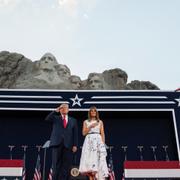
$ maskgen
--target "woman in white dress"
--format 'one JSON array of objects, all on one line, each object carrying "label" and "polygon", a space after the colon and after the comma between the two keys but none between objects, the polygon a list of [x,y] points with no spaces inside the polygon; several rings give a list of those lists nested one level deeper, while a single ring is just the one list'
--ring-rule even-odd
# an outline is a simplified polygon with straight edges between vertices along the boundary
[{"label": "woman in white dress", "polygon": [[108,178],[108,169],[106,159],[107,154],[105,145],[105,141],[104,128],[102,120],[99,119],[99,114],[96,108],[97,107],[91,107],[88,113],[88,119],[83,122],[83,128],[82,133],[85,138],[82,149],[81,157],[80,162],[79,171],[81,174],[88,175],[90,180],[104,180],[107,176]]}]

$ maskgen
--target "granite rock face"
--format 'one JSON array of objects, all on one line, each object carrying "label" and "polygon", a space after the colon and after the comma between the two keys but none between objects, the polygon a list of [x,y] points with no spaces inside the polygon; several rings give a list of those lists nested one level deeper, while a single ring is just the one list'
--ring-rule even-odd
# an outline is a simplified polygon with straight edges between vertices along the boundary
[{"label": "granite rock face", "polygon": [[107,70],[103,72],[103,76],[106,83],[107,84],[109,85],[110,89],[118,90],[119,89],[125,89],[128,77],[127,73],[124,71],[118,68],[115,69]]},{"label": "granite rock face", "polygon": [[127,84],[126,89],[133,90],[133,89],[140,90],[148,90],[146,89],[153,90],[158,90],[159,88],[154,84],[149,81],[145,81],[133,80],[135,81],[131,81],[131,82]]},{"label": "granite rock face", "polygon": [[32,70],[33,65],[32,61],[24,57],[23,55],[15,53],[10,53],[6,51],[4,51],[0,53],[0,87],[3,88],[12,88],[16,87],[17,80],[25,75],[25,73],[30,73],[33,69]]},{"label": "granite rock face", "polygon": [[65,65],[59,64],[54,55],[50,53],[45,54],[38,60],[34,62],[22,55],[17,53],[11,53],[7,51],[2,51],[0,54],[0,88],[29,89],[27,88],[34,89],[76,89],[74,90],[83,89],[98,90],[102,89],[113,90],[121,90],[125,89],[132,90],[147,90],[145,89],[155,90],[160,89],[155,85],[148,81],[141,81],[135,80],[127,84],[128,76],[126,72],[118,68],[106,70],[102,73],[89,73],[87,80],[82,80],[79,76],[75,75],[71,75],[70,69]]}]

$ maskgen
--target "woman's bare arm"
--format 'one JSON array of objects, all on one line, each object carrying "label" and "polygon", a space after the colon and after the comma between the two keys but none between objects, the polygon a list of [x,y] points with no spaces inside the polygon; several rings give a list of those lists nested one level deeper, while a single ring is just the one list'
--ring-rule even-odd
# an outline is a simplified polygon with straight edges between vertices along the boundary
[{"label": "woman's bare arm", "polygon": [[102,121],[100,121],[101,125],[100,123],[100,132],[102,139],[102,140],[105,144],[105,139],[104,126]]},{"label": "woman's bare arm", "polygon": [[90,127],[87,127],[87,125],[85,121],[83,123],[83,127],[82,132],[83,136],[87,135],[90,130]]}]

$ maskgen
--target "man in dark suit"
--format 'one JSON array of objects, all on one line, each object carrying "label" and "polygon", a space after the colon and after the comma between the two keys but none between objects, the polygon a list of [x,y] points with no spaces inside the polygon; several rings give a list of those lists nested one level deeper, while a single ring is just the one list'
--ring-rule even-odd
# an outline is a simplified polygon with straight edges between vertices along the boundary
[{"label": "man in dark suit", "polygon": [[68,180],[70,175],[70,170],[72,159],[73,154],[77,151],[78,131],[77,123],[76,119],[72,118],[73,117],[68,116],[69,108],[68,104],[61,104],[57,109],[49,114],[46,118],[47,121],[51,121],[53,123],[53,127],[50,139],[50,146],[52,149],[52,154],[53,174],[53,180]]}]

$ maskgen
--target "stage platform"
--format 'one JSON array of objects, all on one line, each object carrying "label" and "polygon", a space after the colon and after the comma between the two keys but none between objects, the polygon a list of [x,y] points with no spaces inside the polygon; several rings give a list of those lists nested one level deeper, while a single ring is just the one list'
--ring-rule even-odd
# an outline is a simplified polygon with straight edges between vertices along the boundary
[{"label": "stage platform", "polygon": [[[38,150],[38,146],[42,146],[49,139],[52,126],[44,120],[48,113],[55,109],[58,105],[64,102],[69,104],[70,108],[70,115],[76,118],[78,122],[79,132],[79,143],[78,152],[74,155],[73,165],[78,166],[81,152],[81,148],[84,138],[81,133],[83,121],[87,118],[87,112],[91,106],[95,106],[99,109],[100,117],[104,123],[106,139],[106,144],[113,148],[107,150],[108,154],[107,159],[109,165],[110,156],[112,155],[112,162],[114,166],[114,170],[117,180],[121,180],[123,173],[123,164],[124,160],[133,161],[154,161],[155,159],[158,161],[180,161],[180,155],[179,139],[180,129],[180,92],[168,91],[110,91],[89,91],[83,90],[79,91],[73,90],[34,90],[0,89],[0,140],[1,144],[0,155],[0,159],[23,159],[24,155],[24,146],[27,146],[26,151],[26,170],[28,179],[32,179],[37,160]],[[46,160],[44,163],[44,149],[40,148],[40,153],[41,173],[45,164],[45,177],[48,177],[51,166],[51,149],[47,149]],[[10,146],[15,146],[10,152]]]}]

